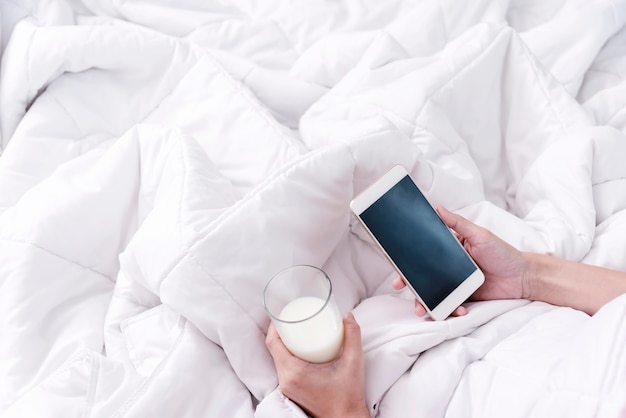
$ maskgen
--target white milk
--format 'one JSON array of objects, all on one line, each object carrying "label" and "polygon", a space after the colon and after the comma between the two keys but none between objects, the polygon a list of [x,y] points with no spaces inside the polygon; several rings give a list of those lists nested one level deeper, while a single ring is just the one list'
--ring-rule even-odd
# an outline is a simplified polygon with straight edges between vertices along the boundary
[{"label": "white milk", "polygon": [[[287,347],[295,356],[312,363],[322,363],[332,360],[338,356],[343,342],[343,323],[334,304],[329,302],[322,311],[303,322],[291,323],[281,323],[279,332],[283,341]],[[309,317],[319,311],[324,304],[325,300],[315,297],[307,297],[296,298],[285,306],[279,315],[279,319],[283,321],[298,321]]]}]

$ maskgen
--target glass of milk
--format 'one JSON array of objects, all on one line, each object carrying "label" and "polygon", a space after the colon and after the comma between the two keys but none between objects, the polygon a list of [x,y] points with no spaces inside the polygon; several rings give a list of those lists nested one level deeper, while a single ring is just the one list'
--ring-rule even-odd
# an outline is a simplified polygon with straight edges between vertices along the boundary
[{"label": "glass of milk", "polygon": [[293,265],[279,272],[268,282],[264,290],[264,306],[275,326],[283,342],[293,355],[312,363],[322,363],[330,361],[336,358],[340,352],[343,341],[343,321],[333,297],[331,281],[324,271],[316,267],[307,265]]}]

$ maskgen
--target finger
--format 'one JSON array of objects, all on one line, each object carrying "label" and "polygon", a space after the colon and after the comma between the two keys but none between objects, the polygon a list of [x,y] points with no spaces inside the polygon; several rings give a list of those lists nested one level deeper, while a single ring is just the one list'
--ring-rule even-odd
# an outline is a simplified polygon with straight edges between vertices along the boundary
[{"label": "finger", "polygon": [[267,347],[268,345],[269,347],[270,342],[274,340],[275,339],[280,338],[278,333],[273,323],[274,322],[270,322],[266,336],[265,342]]},{"label": "finger", "polygon": [[270,323],[265,341],[266,346],[268,349],[276,364],[287,361],[291,361],[291,359],[296,358],[291,353],[285,346],[273,323]]},{"label": "finger", "polygon": [[347,312],[344,316],[343,322],[344,328],[344,344],[342,356],[349,359],[351,358],[355,358],[362,355],[361,332],[360,327],[356,321],[356,320],[351,312]]},{"label": "finger", "polygon": [[420,317],[424,316],[427,312],[423,305],[416,299],[415,302],[415,312],[418,317]]},{"label": "finger", "polygon": [[403,289],[406,285],[402,278],[398,276],[393,280],[392,285],[393,289],[398,290],[399,290]]},{"label": "finger", "polygon": [[453,313],[452,315],[455,316],[463,316],[467,314],[468,313],[467,309],[463,306],[459,306]]},{"label": "finger", "polygon": [[463,237],[468,238],[475,234],[477,232],[481,230],[481,228],[460,215],[455,214],[449,211],[442,206],[438,206],[437,211],[444,222],[448,227],[452,229],[456,232]]}]

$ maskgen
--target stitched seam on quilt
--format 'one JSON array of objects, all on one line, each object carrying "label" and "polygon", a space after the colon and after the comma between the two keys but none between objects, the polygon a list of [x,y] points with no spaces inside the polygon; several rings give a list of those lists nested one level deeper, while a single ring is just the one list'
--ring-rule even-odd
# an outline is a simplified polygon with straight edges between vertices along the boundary
[{"label": "stitched seam on quilt", "polygon": [[137,123],[143,122],[157,110],[165,100],[172,96],[180,86],[183,80],[187,77],[194,71],[204,58],[211,67],[216,70],[216,73],[212,78],[219,76],[223,77],[231,86],[233,90],[249,107],[249,110],[268,126],[279,138],[289,145],[294,147],[298,145],[306,148],[302,142],[298,142],[296,138],[286,136],[266,114],[260,110],[265,108],[262,108],[250,97],[248,91],[244,89],[243,84],[235,79],[221,64],[217,58],[209,51],[203,49],[189,42],[176,37],[176,40],[184,43],[189,49],[189,53],[195,57],[196,61],[170,90],[167,94],[160,98],[158,103],[143,116]]},{"label": "stitched seam on quilt", "polygon": [[[181,189],[178,204],[178,211],[177,224],[179,236],[182,241],[183,253],[178,261],[173,265],[176,266],[181,262],[184,257],[184,254],[189,248],[183,235],[183,205],[184,199],[188,185],[189,168],[185,156],[183,141],[176,141],[177,147],[177,154],[183,168],[183,176],[181,184]],[[163,278],[160,283],[163,283],[164,279],[173,271],[173,267]],[[169,158],[166,163],[169,162]]]},{"label": "stitched seam on quilt", "polygon": [[612,11],[613,22],[615,26],[615,30],[614,35],[617,31],[621,30],[619,29],[621,28],[617,27],[619,20],[618,16],[619,16],[618,10],[614,0],[611,0],[610,3],[611,13]]},{"label": "stitched seam on quilt", "polygon": [[[199,240],[194,241],[191,245],[186,241],[183,232],[183,223],[184,197],[186,193],[189,169],[187,162],[184,157],[184,145],[185,141],[179,140],[175,140],[175,146],[176,154],[179,158],[181,166],[183,171],[182,180],[180,184],[180,193],[177,205],[178,210],[176,222],[177,230],[181,243],[180,247],[181,251],[180,256],[173,260],[169,268],[165,269],[156,282],[157,287],[160,288],[164,282],[179,265],[184,261],[185,257],[191,253]],[[163,166],[167,165],[174,154],[170,154]],[[234,205],[230,206],[228,210],[236,205],[240,202],[238,200]],[[220,216],[212,222],[216,222],[221,216]],[[160,289],[158,295],[160,299]]]},{"label": "stitched seam on quilt", "polygon": [[296,406],[295,402],[294,402],[283,394],[278,386],[276,390],[280,400],[280,404],[283,408],[283,410],[286,410],[298,417],[302,417],[304,416],[308,417],[308,414],[304,413],[304,411]]},{"label": "stitched seam on quilt", "polygon": [[[141,117],[130,126],[127,130],[138,124],[142,123],[158,109],[162,106],[163,102],[167,99],[171,97],[181,84],[183,80],[189,76],[199,63],[198,57],[193,47],[192,49],[188,43],[187,45],[185,45],[189,47],[189,56],[193,55],[196,60],[194,64],[190,66],[184,74],[179,78],[177,83],[173,84],[169,91],[160,98],[156,99],[157,103],[156,103]],[[179,38],[173,38],[178,40],[182,42]]]},{"label": "stitched seam on quilt", "polygon": [[248,88],[244,87],[243,83],[238,81],[227,71],[225,69],[213,54],[209,51],[201,50],[204,55],[209,58],[212,66],[216,68],[220,75],[222,75],[232,86],[234,90],[249,107],[252,112],[260,119],[282,140],[287,144],[294,147],[298,145],[306,149],[307,148],[303,142],[299,141],[295,138],[286,135],[279,129],[275,120],[268,117],[267,113],[262,110],[268,111],[267,109],[260,106],[258,102],[252,99],[251,94]]},{"label": "stitched seam on quilt", "polygon": [[[163,277],[160,283],[162,284],[175,268],[182,263],[186,256],[189,258],[199,267],[201,271],[224,291],[242,312],[264,333],[265,332],[250,314],[226,288],[221,282],[216,279],[205,267],[196,256],[195,248],[202,243],[218,230],[224,223],[234,216],[251,202],[256,195],[268,189],[274,182],[286,175],[303,161],[323,153],[326,148],[322,148],[310,152],[296,159],[289,164],[285,166],[283,170],[271,176],[265,181],[259,185],[255,192],[251,193],[228,208],[209,224],[211,229],[207,231],[205,235],[193,242],[191,246],[184,245],[184,253],[181,257]],[[179,213],[182,217],[182,200],[181,198]],[[346,144],[340,144],[336,147],[346,147]],[[350,156],[353,153],[349,152]]]},{"label": "stitched seam on quilt", "polygon": [[[266,333],[257,322],[237,299],[228,291],[226,287],[209,272],[199,260],[196,256],[195,252],[191,251],[187,253],[187,258],[189,258],[204,274],[207,277],[221,289],[241,312],[256,326],[258,330],[264,334]],[[220,342],[216,341],[214,342],[221,346]]]},{"label": "stitched seam on quilt", "polygon": [[605,118],[605,120],[603,124],[612,126],[616,128],[618,128],[613,125],[612,124],[615,118],[617,118],[626,108],[626,106],[622,106],[615,111],[607,118]]},{"label": "stitched seam on quilt", "polygon": [[[622,347],[619,343],[621,341],[626,341],[626,326],[617,329],[618,333],[612,336],[616,344],[607,344],[610,351],[608,356],[617,360],[618,364],[613,364],[611,368],[607,362],[606,365],[605,372],[606,378],[602,380],[601,385],[602,393],[611,392],[611,388],[616,387],[620,379],[626,376],[624,372],[626,364],[626,356],[619,355],[619,352]],[[620,315],[623,319],[626,308],[622,307],[621,311],[622,315]]]},{"label": "stitched seam on quilt", "polygon": [[79,132],[83,137],[87,136],[79,125],[75,118],[73,117],[65,106],[58,98],[55,94],[49,92],[51,98],[57,103],[59,107],[72,122],[73,124]]},{"label": "stitched seam on quilt", "polygon": [[91,371],[88,382],[87,386],[87,390],[85,404],[85,408],[81,418],[87,418],[91,416],[93,410],[95,394],[97,389],[97,385],[100,372],[100,361],[95,356],[91,356]]},{"label": "stitched seam on quilt", "polygon": [[447,43],[449,42],[449,31],[447,25],[445,8],[442,0],[439,0],[439,8],[441,12],[441,24],[444,31],[444,35]]},{"label": "stitched seam on quilt", "polygon": [[535,58],[529,51],[525,44],[522,42],[524,56],[526,57],[527,61],[530,65],[530,67],[533,71],[536,80],[543,93],[545,98],[549,105],[552,112],[556,119],[559,123],[561,130],[564,135],[568,135],[568,131],[561,117],[561,113],[557,110],[552,99],[548,93],[545,83],[545,81],[539,74],[537,63],[534,59]]},{"label": "stitched seam on quilt", "polygon": [[[177,156],[179,157],[183,171],[182,181],[180,185],[181,192],[180,193],[178,202],[177,225],[177,231],[181,241],[181,255],[174,260],[169,268],[165,269],[155,284],[159,291],[157,296],[161,299],[160,288],[169,275],[181,264],[187,254],[190,252],[191,248],[185,240],[183,234],[182,222],[183,212],[183,204],[189,170],[187,163],[183,157],[183,153],[184,141],[179,139],[175,141]],[[168,164],[173,154],[171,154],[165,161],[164,166]],[[152,209],[154,209],[154,204]]]},{"label": "stitched seam on quilt", "polygon": [[[429,132],[427,128],[417,123],[417,121],[424,111],[427,104],[434,95],[447,86],[456,78],[470,68],[476,62],[485,56],[491,49],[499,38],[513,32],[509,26],[503,26],[487,47],[482,50],[449,78],[443,82],[426,97],[424,99],[424,104],[412,120],[404,117],[393,112],[393,116],[414,127],[411,136],[413,137],[418,127]],[[556,109],[543,81],[539,76],[537,67],[529,52],[521,40],[520,41],[524,55],[531,68],[546,99],[564,134],[568,133],[559,112]],[[358,99],[350,98],[348,101],[365,104],[377,108],[384,113],[389,113],[389,110],[383,108],[378,104]],[[331,95],[335,94],[331,91],[327,94]],[[344,96],[343,99],[348,99]]]},{"label": "stitched seam on quilt", "polygon": [[[28,50],[26,56],[26,77],[27,87],[29,87],[31,83],[30,81],[31,77],[31,56],[32,48],[36,31],[32,31],[28,43]],[[0,127],[0,154],[1,156],[5,148],[3,144],[8,144],[13,136],[19,123],[13,127],[11,134],[9,138],[5,138],[3,134],[4,134],[5,127],[4,124]],[[24,104],[27,104],[28,100],[29,93],[27,89],[24,99]],[[3,50],[2,57],[6,55]]]},{"label": "stitched seam on quilt", "polygon": [[[279,179],[289,174],[293,169],[304,161],[317,156],[328,150],[328,148],[320,148],[300,156],[285,165],[279,170],[275,171],[267,177],[264,181],[259,184],[249,193],[229,207],[217,217],[209,223],[207,233],[195,242],[188,250],[192,250],[216,231],[220,228],[221,225],[245,207],[258,195],[265,192],[274,183]],[[340,144],[335,147],[345,147],[345,144]]]},{"label": "stitched seam on quilt", "polygon": [[[424,104],[415,116],[409,119],[391,111],[395,117],[413,127],[415,132],[416,126],[426,130],[423,126],[416,123],[417,120],[421,115],[424,110],[425,106],[435,94],[448,85],[460,74],[472,66],[471,65],[484,56],[491,48],[497,39],[503,35],[510,28],[505,26],[498,33],[491,41],[487,47],[482,50],[468,62],[464,64],[460,70],[453,74],[446,80],[440,83],[429,95],[424,98]],[[391,112],[375,103],[361,99],[349,98],[347,96],[343,96],[336,95],[331,89],[327,94],[346,100],[349,102],[360,103],[377,108],[383,115]]]},{"label": "stitched seam on quilt", "polygon": [[62,260],[68,263],[89,271],[97,275],[107,279],[112,282],[116,282],[112,278],[103,273],[96,270],[90,267],[83,265],[80,263],[53,252],[45,248],[34,243],[15,239],[11,239],[4,237],[0,237],[0,241],[31,246],[39,250]]},{"label": "stitched seam on quilt", "polygon": [[268,16],[267,19],[275,25],[280,31],[283,35],[285,39],[289,44],[294,52],[300,56],[302,55],[302,51],[301,51],[296,47],[296,43],[288,36],[288,31],[285,30],[280,22],[274,18]]},{"label": "stitched seam on quilt", "polygon": [[[47,379],[53,379],[61,377],[65,373],[69,370],[76,367],[79,362],[84,361],[90,361],[92,370],[93,370],[93,365],[94,357],[92,353],[88,351],[80,351],[70,355],[58,368],[51,373]],[[29,391],[33,389],[32,384],[28,386],[26,390],[17,394],[15,398],[17,400],[21,398],[26,395]]]},{"label": "stitched seam on quilt", "polygon": [[[543,79],[540,77],[536,63],[524,43],[520,38],[520,42],[524,57],[532,70],[536,80],[553,114],[558,122],[563,134],[567,134],[567,130],[562,120],[561,115],[554,106],[553,101],[549,95]],[[504,27],[499,31],[497,36],[493,38],[488,47],[484,49],[469,62],[464,65],[460,70],[455,73],[435,90],[426,98],[425,103],[429,102],[432,97],[443,88],[449,85],[453,80],[466,71],[479,60],[483,58],[493,47],[497,40],[508,33],[512,33],[511,41],[514,38],[515,34],[509,30],[509,27]],[[424,111],[426,106],[423,106],[417,114],[414,122],[406,121],[417,127],[418,125],[416,122]],[[512,43],[509,40],[509,45]]]},{"label": "stitched seam on quilt", "polygon": [[180,331],[175,341],[167,354],[160,363],[156,370],[144,381],[139,386],[133,393],[119,408],[113,415],[112,418],[122,417],[139,399],[142,394],[145,393],[157,376],[159,376],[165,365],[179,346],[185,333],[183,327]]}]

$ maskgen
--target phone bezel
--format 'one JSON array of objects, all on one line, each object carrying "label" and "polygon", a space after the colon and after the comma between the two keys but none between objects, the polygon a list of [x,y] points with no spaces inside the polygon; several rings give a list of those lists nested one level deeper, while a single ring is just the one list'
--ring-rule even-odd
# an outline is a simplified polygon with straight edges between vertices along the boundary
[{"label": "phone bezel", "polygon": [[401,180],[408,176],[418,189],[424,196],[430,207],[445,226],[445,224],[435,209],[411,178],[407,170],[402,165],[396,165],[352,200],[350,204],[350,208],[361,224],[395,269],[410,290],[434,320],[442,320],[446,318],[484,283],[484,275],[474,261],[449,228],[445,227],[460,249],[475,267],[474,272],[463,279],[457,287],[442,301],[432,309],[427,306],[412,285],[362,219],[360,215],[368,208]]}]

